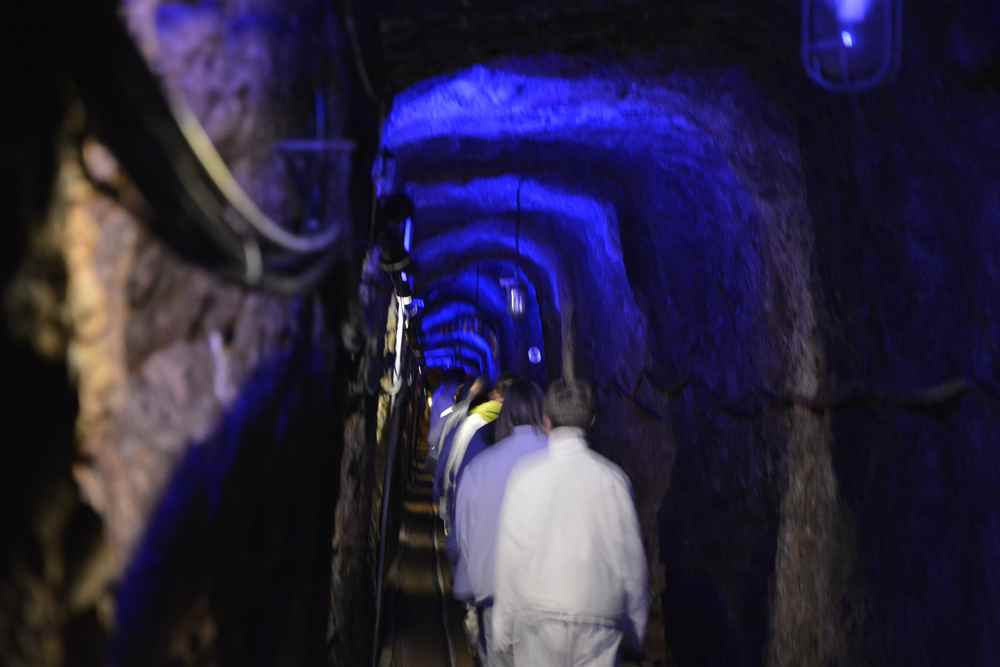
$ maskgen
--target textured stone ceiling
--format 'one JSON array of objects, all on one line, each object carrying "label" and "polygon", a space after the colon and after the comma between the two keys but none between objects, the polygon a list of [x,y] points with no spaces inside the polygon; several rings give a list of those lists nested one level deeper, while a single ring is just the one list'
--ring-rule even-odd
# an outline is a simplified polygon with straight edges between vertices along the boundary
[{"label": "textured stone ceiling", "polygon": [[[667,47],[675,64],[692,57],[699,62],[734,63],[751,59],[784,67],[795,67],[798,56],[797,46],[799,3],[793,0],[749,3],[732,0],[712,0],[701,2],[666,2],[650,0],[592,0],[585,2],[550,0],[543,2],[500,2],[485,0],[436,0],[428,3],[386,2],[377,12],[387,86],[395,92],[426,78],[500,56],[554,53],[581,55],[610,54],[630,56],[654,54]],[[719,48],[706,49],[713,43]]]},{"label": "textured stone ceiling", "polygon": [[[619,65],[597,65],[590,60],[551,56],[497,61],[423,82],[396,96],[382,142],[399,159],[398,184],[416,204],[414,247],[416,290],[427,302],[425,321],[442,321],[447,313],[475,309],[499,337],[498,360],[472,341],[437,340],[427,345],[437,362],[448,358],[441,350],[449,346],[478,361],[473,370],[495,363],[503,370],[525,371],[528,347],[542,349],[549,375],[559,373],[563,362],[578,357],[588,374],[621,386],[633,386],[640,370],[650,365],[659,376],[672,377],[698,363],[710,374],[740,375],[719,362],[732,345],[745,350],[746,369],[753,368],[752,332],[764,326],[759,249],[753,244],[761,212],[753,197],[784,198],[781,185],[793,175],[777,165],[795,151],[775,141],[768,156],[743,131],[748,123],[765,124],[766,105],[747,105],[754,95],[739,71],[715,71],[711,83]],[[524,318],[511,318],[499,281],[516,273],[525,286],[529,304]]]}]

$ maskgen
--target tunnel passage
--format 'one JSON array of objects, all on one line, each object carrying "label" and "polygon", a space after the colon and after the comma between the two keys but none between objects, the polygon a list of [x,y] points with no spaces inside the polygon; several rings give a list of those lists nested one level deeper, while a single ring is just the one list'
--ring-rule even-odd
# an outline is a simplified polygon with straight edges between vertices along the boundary
[{"label": "tunnel passage", "polygon": [[[815,387],[815,344],[802,320],[809,317],[808,240],[795,137],[770,130],[781,125],[779,112],[766,119],[767,104],[749,81],[732,72],[712,82],[642,75],[625,67],[550,59],[502,61],[419,84],[398,96],[385,125],[383,145],[398,161],[395,186],[414,199],[414,282],[418,293],[427,279],[433,302],[465,303],[459,290],[439,295],[436,284],[472,285],[477,269],[497,286],[504,267],[482,273],[487,261],[518,263],[533,299],[525,316],[542,334],[549,378],[567,369],[595,382],[600,399],[594,446],[624,466],[635,486],[650,562],[659,561],[656,514],[671,476],[677,444],[668,423],[676,404],[661,396],[668,387],[688,382],[720,400],[735,399],[762,383],[808,393]],[[777,524],[763,507],[729,518],[771,524],[746,560],[729,565],[731,578],[772,567]],[[765,605],[766,589],[738,590],[726,613]],[[513,322],[500,297],[488,300],[483,290],[478,308],[485,316]],[[504,366],[523,373],[526,341],[518,335],[514,350],[504,350]],[[752,642],[762,652],[768,621],[753,621]],[[706,425],[685,423],[684,440],[705,433]],[[655,585],[663,589],[662,571]]]},{"label": "tunnel passage", "polygon": [[[858,167],[822,165],[827,156],[840,156],[856,130],[848,122],[804,109],[737,69],[656,77],[607,63],[542,57],[496,61],[420,83],[396,97],[382,144],[399,160],[395,186],[415,200],[415,256],[426,258],[414,279],[419,286],[423,269],[464,282],[481,260],[500,257],[522,263],[536,295],[550,378],[568,370],[595,381],[601,401],[593,446],[623,466],[634,481],[650,561],[663,564],[654,584],[662,605],[667,643],[677,664],[824,664],[876,654],[885,664],[896,660],[877,629],[903,622],[906,613],[893,592],[907,589],[906,576],[876,583],[874,571],[908,559],[881,531],[892,519],[865,521],[858,497],[871,499],[873,475],[888,475],[886,458],[858,453],[855,442],[872,424],[851,413],[848,405],[897,405],[904,415],[879,417],[893,430],[918,428],[905,413],[925,400],[883,389],[862,389],[858,369],[859,359],[849,338],[857,322],[845,314],[841,286],[882,301],[895,292],[871,289],[885,271],[864,248],[861,232],[841,233],[845,206],[865,220],[876,200],[861,182],[857,187],[865,205],[835,201],[851,188],[828,180]],[[924,258],[927,246],[955,259],[947,238],[873,224],[876,239],[894,237]],[[909,538],[929,550],[917,563],[943,562],[956,577],[960,562],[950,549],[929,548],[925,529],[908,522]],[[868,257],[868,285],[843,273],[853,260],[844,253]],[[991,593],[973,598],[939,592],[952,608],[979,609]],[[898,362],[912,386],[936,377],[913,362]],[[941,482],[927,481],[928,504],[944,506]],[[982,395],[967,402],[970,423],[982,423]],[[984,488],[978,480],[969,496],[951,506],[973,509]],[[988,528],[966,528],[956,543],[987,539]],[[882,148],[856,149],[858,161],[887,159]],[[970,217],[980,220],[985,188],[978,184]],[[977,438],[946,429],[941,437],[965,444]],[[908,344],[927,350],[916,331],[904,327]],[[948,513],[913,512],[937,526]],[[964,230],[982,240],[982,222],[968,222]],[[928,473],[906,467],[909,484]],[[991,349],[980,334],[970,349]],[[932,640],[925,646],[938,652],[947,642]],[[902,571],[926,576],[916,562]],[[840,259],[833,261],[823,244],[831,243]],[[964,294],[979,293],[958,277]],[[973,385],[960,380],[958,397]],[[877,312],[895,312],[884,300]],[[992,313],[980,296],[972,302]],[[940,615],[928,608],[924,623]],[[977,555],[968,566],[981,573]]]},{"label": "tunnel passage", "polygon": [[[448,594],[428,570],[434,534],[408,535],[419,446],[423,401],[442,374],[589,378],[599,394],[592,445],[624,468],[634,485],[656,599],[646,655],[654,665],[993,665],[998,654],[997,502],[998,246],[996,3],[907,3],[903,73],[891,86],[855,97],[835,97],[809,86],[797,63],[795,4],[700,3],[691,9],[656,2],[532,3],[502,10],[493,3],[379,3],[171,2],[128,0],[123,15],[168,89],[182,93],[234,174],[260,208],[299,232],[317,224],[301,210],[337,217],[344,231],[323,281],[298,297],[268,295],[196,225],[177,233],[183,207],[163,196],[175,165],[131,133],[142,123],[57,127],[75,90],[97,94],[66,73],[53,73],[57,94],[28,74],[28,89],[53,105],[52,117],[23,112],[23,149],[15,164],[19,216],[30,242],[12,245],[13,315],[21,340],[4,348],[16,378],[36,376],[47,389],[19,397],[11,414],[40,431],[33,464],[4,466],[11,507],[28,506],[31,516],[6,521],[17,543],[0,578],[0,663],[98,663],[108,637],[119,662],[368,664],[393,616],[378,595],[402,544],[419,555],[421,594]],[[383,269],[369,218],[373,187],[412,201],[405,275]],[[119,65],[84,10],[76,9],[64,42],[115,74]],[[352,163],[310,191],[301,183],[304,144],[335,152]],[[328,77],[326,95],[289,84],[301,68]],[[300,259],[269,256],[269,270],[297,269]],[[291,39],[306,26],[323,27],[317,43]],[[140,184],[154,211],[137,206],[128,181]],[[387,158],[397,167],[386,183],[373,166]],[[122,117],[153,118],[153,105]],[[335,62],[301,56],[315,47]],[[121,80],[98,70],[89,83]]]}]

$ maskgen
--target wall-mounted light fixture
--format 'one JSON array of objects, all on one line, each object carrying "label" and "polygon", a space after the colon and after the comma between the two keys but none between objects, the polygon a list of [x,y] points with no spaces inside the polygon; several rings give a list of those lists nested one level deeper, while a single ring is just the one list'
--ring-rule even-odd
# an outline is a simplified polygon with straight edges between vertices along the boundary
[{"label": "wall-mounted light fixture", "polygon": [[885,81],[897,71],[900,62],[902,17],[902,0],[802,0],[802,61],[807,74],[822,87],[832,92],[857,92],[871,88]]},{"label": "wall-mounted light fixture", "polygon": [[500,284],[505,292],[509,312],[515,317],[519,317],[524,314],[525,306],[525,294],[523,289],[516,277],[501,277]]},{"label": "wall-mounted light fixture", "polygon": [[531,346],[528,351],[528,358],[530,363],[534,365],[541,363],[542,358],[542,354],[540,349],[536,346]]},{"label": "wall-mounted light fixture", "polygon": [[[513,268],[509,275],[502,276],[499,282],[505,292],[509,313],[516,318],[524,315],[525,305],[525,292],[517,276],[516,272]],[[521,186],[523,182],[523,177],[518,180],[516,195],[515,242],[515,254],[518,265],[520,264],[520,242],[521,204]]]}]

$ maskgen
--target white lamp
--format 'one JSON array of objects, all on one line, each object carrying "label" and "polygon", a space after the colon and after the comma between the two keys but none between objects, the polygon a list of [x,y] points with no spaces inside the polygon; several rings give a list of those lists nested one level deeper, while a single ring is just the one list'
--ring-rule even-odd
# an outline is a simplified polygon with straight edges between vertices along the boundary
[{"label": "white lamp", "polygon": [[893,75],[899,67],[901,47],[902,0],[802,0],[802,61],[807,74],[822,87],[832,92],[857,92],[875,87]]}]

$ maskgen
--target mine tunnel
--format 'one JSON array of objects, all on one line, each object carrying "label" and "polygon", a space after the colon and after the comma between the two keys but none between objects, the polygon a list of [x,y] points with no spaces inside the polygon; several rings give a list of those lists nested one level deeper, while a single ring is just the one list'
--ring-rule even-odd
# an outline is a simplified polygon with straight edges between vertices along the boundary
[{"label": "mine tunnel", "polygon": [[625,666],[992,666],[1000,663],[1000,96],[1000,4],[990,1],[817,0],[742,2],[402,0],[102,0],[8,8],[9,83],[3,161],[9,236],[3,268],[7,454],[2,466],[4,562],[0,572],[0,664],[16,666],[109,665],[448,666],[486,664],[466,635],[467,608],[456,596],[448,533],[431,496],[432,431],[462,382],[523,378],[541,388],[584,379],[594,391],[588,447],[628,480],[648,575],[648,622],[641,646],[619,656]]}]

